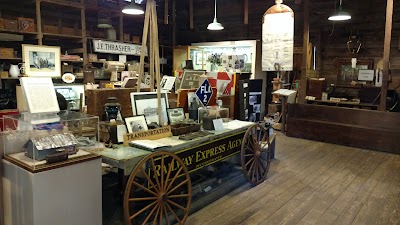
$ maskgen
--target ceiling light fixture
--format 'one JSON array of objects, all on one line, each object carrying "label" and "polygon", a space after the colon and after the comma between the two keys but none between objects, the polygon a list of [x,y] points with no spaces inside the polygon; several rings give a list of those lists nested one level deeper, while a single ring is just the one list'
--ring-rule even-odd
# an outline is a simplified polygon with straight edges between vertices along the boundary
[{"label": "ceiling light fixture", "polygon": [[351,19],[351,15],[347,12],[343,11],[342,4],[342,0],[340,0],[340,5],[339,5],[337,13],[329,17],[328,20],[335,21],[342,21]]},{"label": "ceiling light fixture", "polygon": [[144,11],[142,7],[133,0],[132,0],[130,4],[126,5],[122,10],[123,13],[125,14],[136,15],[140,15],[144,14]]},{"label": "ceiling light fixture", "polygon": [[207,28],[209,30],[223,30],[224,28],[221,23],[220,24],[217,20],[217,11],[216,0],[215,1],[215,12],[213,22],[208,25]]}]

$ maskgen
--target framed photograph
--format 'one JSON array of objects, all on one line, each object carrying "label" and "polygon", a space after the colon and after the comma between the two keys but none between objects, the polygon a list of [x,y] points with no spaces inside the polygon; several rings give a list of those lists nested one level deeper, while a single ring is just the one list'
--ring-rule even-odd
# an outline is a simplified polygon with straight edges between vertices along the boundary
[{"label": "framed photograph", "polygon": [[168,118],[171,125],[175,124],[185,119],[185,114],[183,108],[171,108],[167,109]]},{"label": "framed photograph", "polygon": [[196,65],[202,65],[203,63],[203,53],[201,52],[196,52],[196,61],[195,59]]},{"label": "framed photograph", "polygon": [[129,117],[125,118],[125,122],[127,127],[128,132],[131,133],[148,130],[148,129],[145,117],[144,115],[138,115],[140,116]]},{"label": "framed photograph", "polygon": [[147,124],[154,122],[158,124],[159,123],[158,118],[158,107],[161,107],[161,112],[162,124],[168,123],[167,108],[169,108],[167,94],[165,93],[161,93],[161,106],[158,105],[157,94],[156,92],[145,92],[141,93],[133,92],[130,94],[132,107],[132,111],[133,115],[144,115],[146,119]]},{"label": "framed photograph", "polygon": [[187,70],[185,69],[183,73],[181,82],[180,87],[180,89],[197,89],[199,86],[199,79],[201,75],[205,74],[205,70]]},{"label": "framed photograph", "polygon": [[372,70],[374,62],[373,59],[357,59],[356,68],[353,68],[352,65],[351,58],[342,58],[336,60],[337,76],[337,84],[340,85],[350,85],[352,81],[356,81],[358,80],[359,70]]},{"label": "framed photograph", "polygon": [[29,76],[42,77],[61,77],[61,70],[60,51],[60,47],[56,46],[46,46],[32,45],[22,44],[22,58],[25,63],[25,74]]}]

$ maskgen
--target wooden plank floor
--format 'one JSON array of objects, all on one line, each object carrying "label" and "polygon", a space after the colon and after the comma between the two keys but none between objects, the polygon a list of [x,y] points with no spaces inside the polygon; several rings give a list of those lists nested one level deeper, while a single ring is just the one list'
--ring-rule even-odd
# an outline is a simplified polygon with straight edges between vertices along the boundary
[{"label": "wooden plank floor", "polygon": [[247,184],[190,216],[185,224],[192,225],[239,225],[273,224],[325,225],[332,224],[339,225],[356,224],[364,225],[387,224],[400,225],[400,155],[391,154],[336,145],[300,139],[291,138],[278,134],[276,144],[276,159],[272,161],[267,180],[258,186],[252,187]]}]

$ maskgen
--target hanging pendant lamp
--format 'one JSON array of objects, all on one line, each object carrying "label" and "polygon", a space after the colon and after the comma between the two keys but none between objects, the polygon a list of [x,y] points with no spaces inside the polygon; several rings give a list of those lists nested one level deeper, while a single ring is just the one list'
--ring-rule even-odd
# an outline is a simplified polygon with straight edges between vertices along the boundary
[{"label": "hanging pendant lamp", "polygon": [[351,15],[347,12],[343,11],[342,4],[342,0],[340,0],[340,4],[338,8],[338,11],[333,15],[328,18],[328,20],[335,21],[342,21],[351,19]]},{"label": "hanging pendant lamp", "polygon": [[216,0],[215,1],[215,12],[213,22],[208,25],[207,28],[209,30],[223,30],[224,28],[221,23],[220,24],[217,20],[217,11]]},{"label": "hanging pendant lamp", "polygon": [[135,15],[140,15],[144,14],[144,11],[142,7],[133,0],[131,0],[131,3],[127,5],[122,9],[122,13],[126,14]]}]

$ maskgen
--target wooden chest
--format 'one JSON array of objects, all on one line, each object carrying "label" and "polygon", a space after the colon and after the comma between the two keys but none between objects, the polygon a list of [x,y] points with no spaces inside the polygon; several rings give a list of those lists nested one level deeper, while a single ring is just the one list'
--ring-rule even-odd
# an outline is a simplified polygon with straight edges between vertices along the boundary
[{"label": "wooden chest", "polygon": [[17,31],[18,31],[18,21],[16,20],[4,19],[4,29],[8,30]]},{"label": "wooden chest", "polygon": [[12,48],[0,48],[0,59],[10,59],[14,58],[14,49]]},{"label": "wooden chest", "polygon": [[46,25],[42,26],[44,27],[43,32],[46,33],[59,33],[59,31],[58,26],[48,25]]},{"label": "wooden chest", "polygon": [[325,92],[327,88],[327,84],[326,80],[316,80],[310,79],[312,80],[308,80],[307,89],[306,94],[307,92],[307,96],[312,96],[316,98],[317,100],[321,100],[322,96],[322,92]]},{"label": "wooden chest", "polygon": [[34,19],[30,18],[18,17],[18,26],[20,31],[34,32],[35,30],[35,24]]},{"label": "wooden chest", "polygon": [[[103,120],[104,106],[107,102],[108,97],[115,97],[118,99],[118,103],[121,104],[121,113],[122,117],[130,117],[133,115],[132,110],[130,96],[130,92],[136,92],[137,88],[121,88],[117,89],[104,89],[86,90],[85,92],[87,108],[87,113],[91,115],[99,116],[100,120]],[[141,89],[142,92],[148,92],[150,89]]]}]

